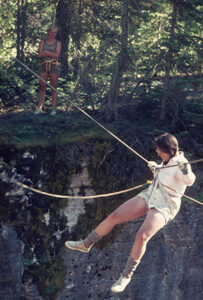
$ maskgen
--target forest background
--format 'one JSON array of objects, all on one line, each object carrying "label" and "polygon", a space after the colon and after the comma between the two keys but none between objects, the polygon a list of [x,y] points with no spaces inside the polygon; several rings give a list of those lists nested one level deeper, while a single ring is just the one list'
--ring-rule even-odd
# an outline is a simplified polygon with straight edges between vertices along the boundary
[{"label": "forest background", "polygon": [[112,121],[128,118],[128,113],[138,114],[145,118],[170,121],[173,128],[180,125],[182,131],[187,131],[187,122],[199,121],[202,116],[202,37],[202,2],[197,0],[149,0],[145,1],[123,0],[96,1],[86,0],[21,0],[13,1],[3,0],[0,6],[0,17],[1,21],[0,36],[1,49],[0,54],[0,109],[7,109],[16,105],[28,110],[37,103],[38,79],[13,59],[17,58],[24,63],[34,71],[38,73],[39,61],[37,52],[40,40],[46,36],[46,31],[50,24],[56,24],[59,28],[58,39],[62,42],[61,65],[61,73],[58,90],[64,94],[66,98],[59,101],[61,110],[68,110],[68,99],[86,109],[104,114],[105,120]]}]

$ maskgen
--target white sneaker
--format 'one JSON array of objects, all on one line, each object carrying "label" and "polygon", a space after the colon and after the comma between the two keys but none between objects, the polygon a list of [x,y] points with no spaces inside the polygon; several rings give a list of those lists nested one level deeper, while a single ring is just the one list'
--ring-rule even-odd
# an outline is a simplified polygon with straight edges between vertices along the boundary
[{"label": "white sneaker", "polygon": [[52,109],[54,110],[52,110],[50,115],[52,116],[56,115],[56,110]]},{"label": "white sneaker", "polygon": [[131,279],[131,277],[129,278],[123,277],[123,275],[121,275],[119,279],[112,285],[111,290],[112,292],[117,293],[122,292],[124,291],[126,287],[129,283]]},{"label": "white sneaker", "polygon": [[83,241],[66,241],[65,244],[65,246],[72,250],[76,250],[87,253],[87,251],[88,253],[91,247],[88,248],[85,246]]},{"label": "white sneaker", "polygon": [[36,111],[35,109],[34,114],[38,115],[39,114],[43,113],[42,109],[36,108]]}]

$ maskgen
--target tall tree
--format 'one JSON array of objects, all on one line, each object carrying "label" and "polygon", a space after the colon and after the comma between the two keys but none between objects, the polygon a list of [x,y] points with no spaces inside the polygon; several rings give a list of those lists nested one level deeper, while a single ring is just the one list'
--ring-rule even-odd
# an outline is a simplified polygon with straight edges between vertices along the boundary
[{"label": "tall tree", "polygon": [[167,94],[167,92],[169,88],[170,80],[170,76],[172,61],[173,52],[174,52],[173,46],[175,38],[175,29],[177,21],[177,13],[180,0],[172,0],[172,15],[170,23],[170,33],[169,40],[167,44],[168,50],[166,57],[165,71],[164,82],[163,87],[165,92],[162,100],[161,103],[160,119],[165,119],[166,115],[166,103],[168,99]]},{"label": "tall tree", "polygon": [[63,77],[67,77],[69,72],[68,59],[69,55],[69,51],[68,51],[70,39],[71,27],[72,15],[73,17],[74,1],[72,0],[59,0],[56,9],[56,22],[59,27],[59,37],[62,45],[60,58],[61,64],[61,74]]},{"label": "tall tree", "polygon": [[110,86],[106,108],[106,115],[107,119],[112,119],[110,118],[114,115],[113,114],[117,115],[117,102],[121,81],[124,72],[126,68],[127,56],[127,49],[128,29],[128,0],[124,0],[123,3],[122,25],[121,44],[121,49],[118,55],[118,57],[114,71],[112,77],[112,81]]},{"label": "tall tree", "polygon": [[17,58],[21,60],[24,60],[24,48],[26,36],[27,18],[27,10],[28,4],[27,0],[18,0],[17,3],[17,17],[16,21],[17,35],[17,40],[16,38],[17,44],[16,42],[17,48]]}]

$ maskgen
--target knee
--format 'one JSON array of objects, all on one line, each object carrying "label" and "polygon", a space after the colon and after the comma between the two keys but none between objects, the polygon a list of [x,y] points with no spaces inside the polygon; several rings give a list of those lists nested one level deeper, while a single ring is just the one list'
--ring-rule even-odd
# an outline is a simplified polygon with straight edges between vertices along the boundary
[{"label": "knee", "polygon": [[143,244],[147,243],[150,238],[151,237],[149,232],[145,231],[141,231],[137,233],[136,238],[138,241],[138,242]]},{"label": "knee", "polygon": [[55,92],[55,90],[54,90],[55,88],[56,90],[57,89],[58,83],[59,82],[55,79],[52,79],[51,77],[50,82],[51,86],[53,87],[52,92]]}]

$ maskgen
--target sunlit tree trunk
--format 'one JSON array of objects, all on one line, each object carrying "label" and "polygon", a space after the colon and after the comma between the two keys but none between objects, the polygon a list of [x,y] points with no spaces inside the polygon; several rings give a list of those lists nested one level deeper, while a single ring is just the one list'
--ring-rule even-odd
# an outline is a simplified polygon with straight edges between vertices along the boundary
[{"label": "sunlit tree trunk", "polygon": [[168,50],[166,58],[165,72],[164,85],[163,85],[165,93],[162,99],[161,103],[160,120],[165,119],[166,115],[166,106],[168,99],[167,93],[169,88],[170,82],[170,75],[172,63],[173,52],[173,48],[171,44],[174,41],[175,37],[175,29],[177,20],[178,0],[173,0],[172,7],[172,14],[170,31],[170,35],[168,47]]},{"label": "sunlit tree trunk", "polygon": [[117,116],[117,101],[121,82],[123,74],[125,70],[127,58],[127,48],[128,28],[128,1],[124,0],[123,6],[122,25],[121,46],[121,50],[118,56],[117,62],[115,68],[112,78],[112,81],[110,86],[106,108],[106,116],[107,120],[110,120],[113,116],[113,115]]}]

